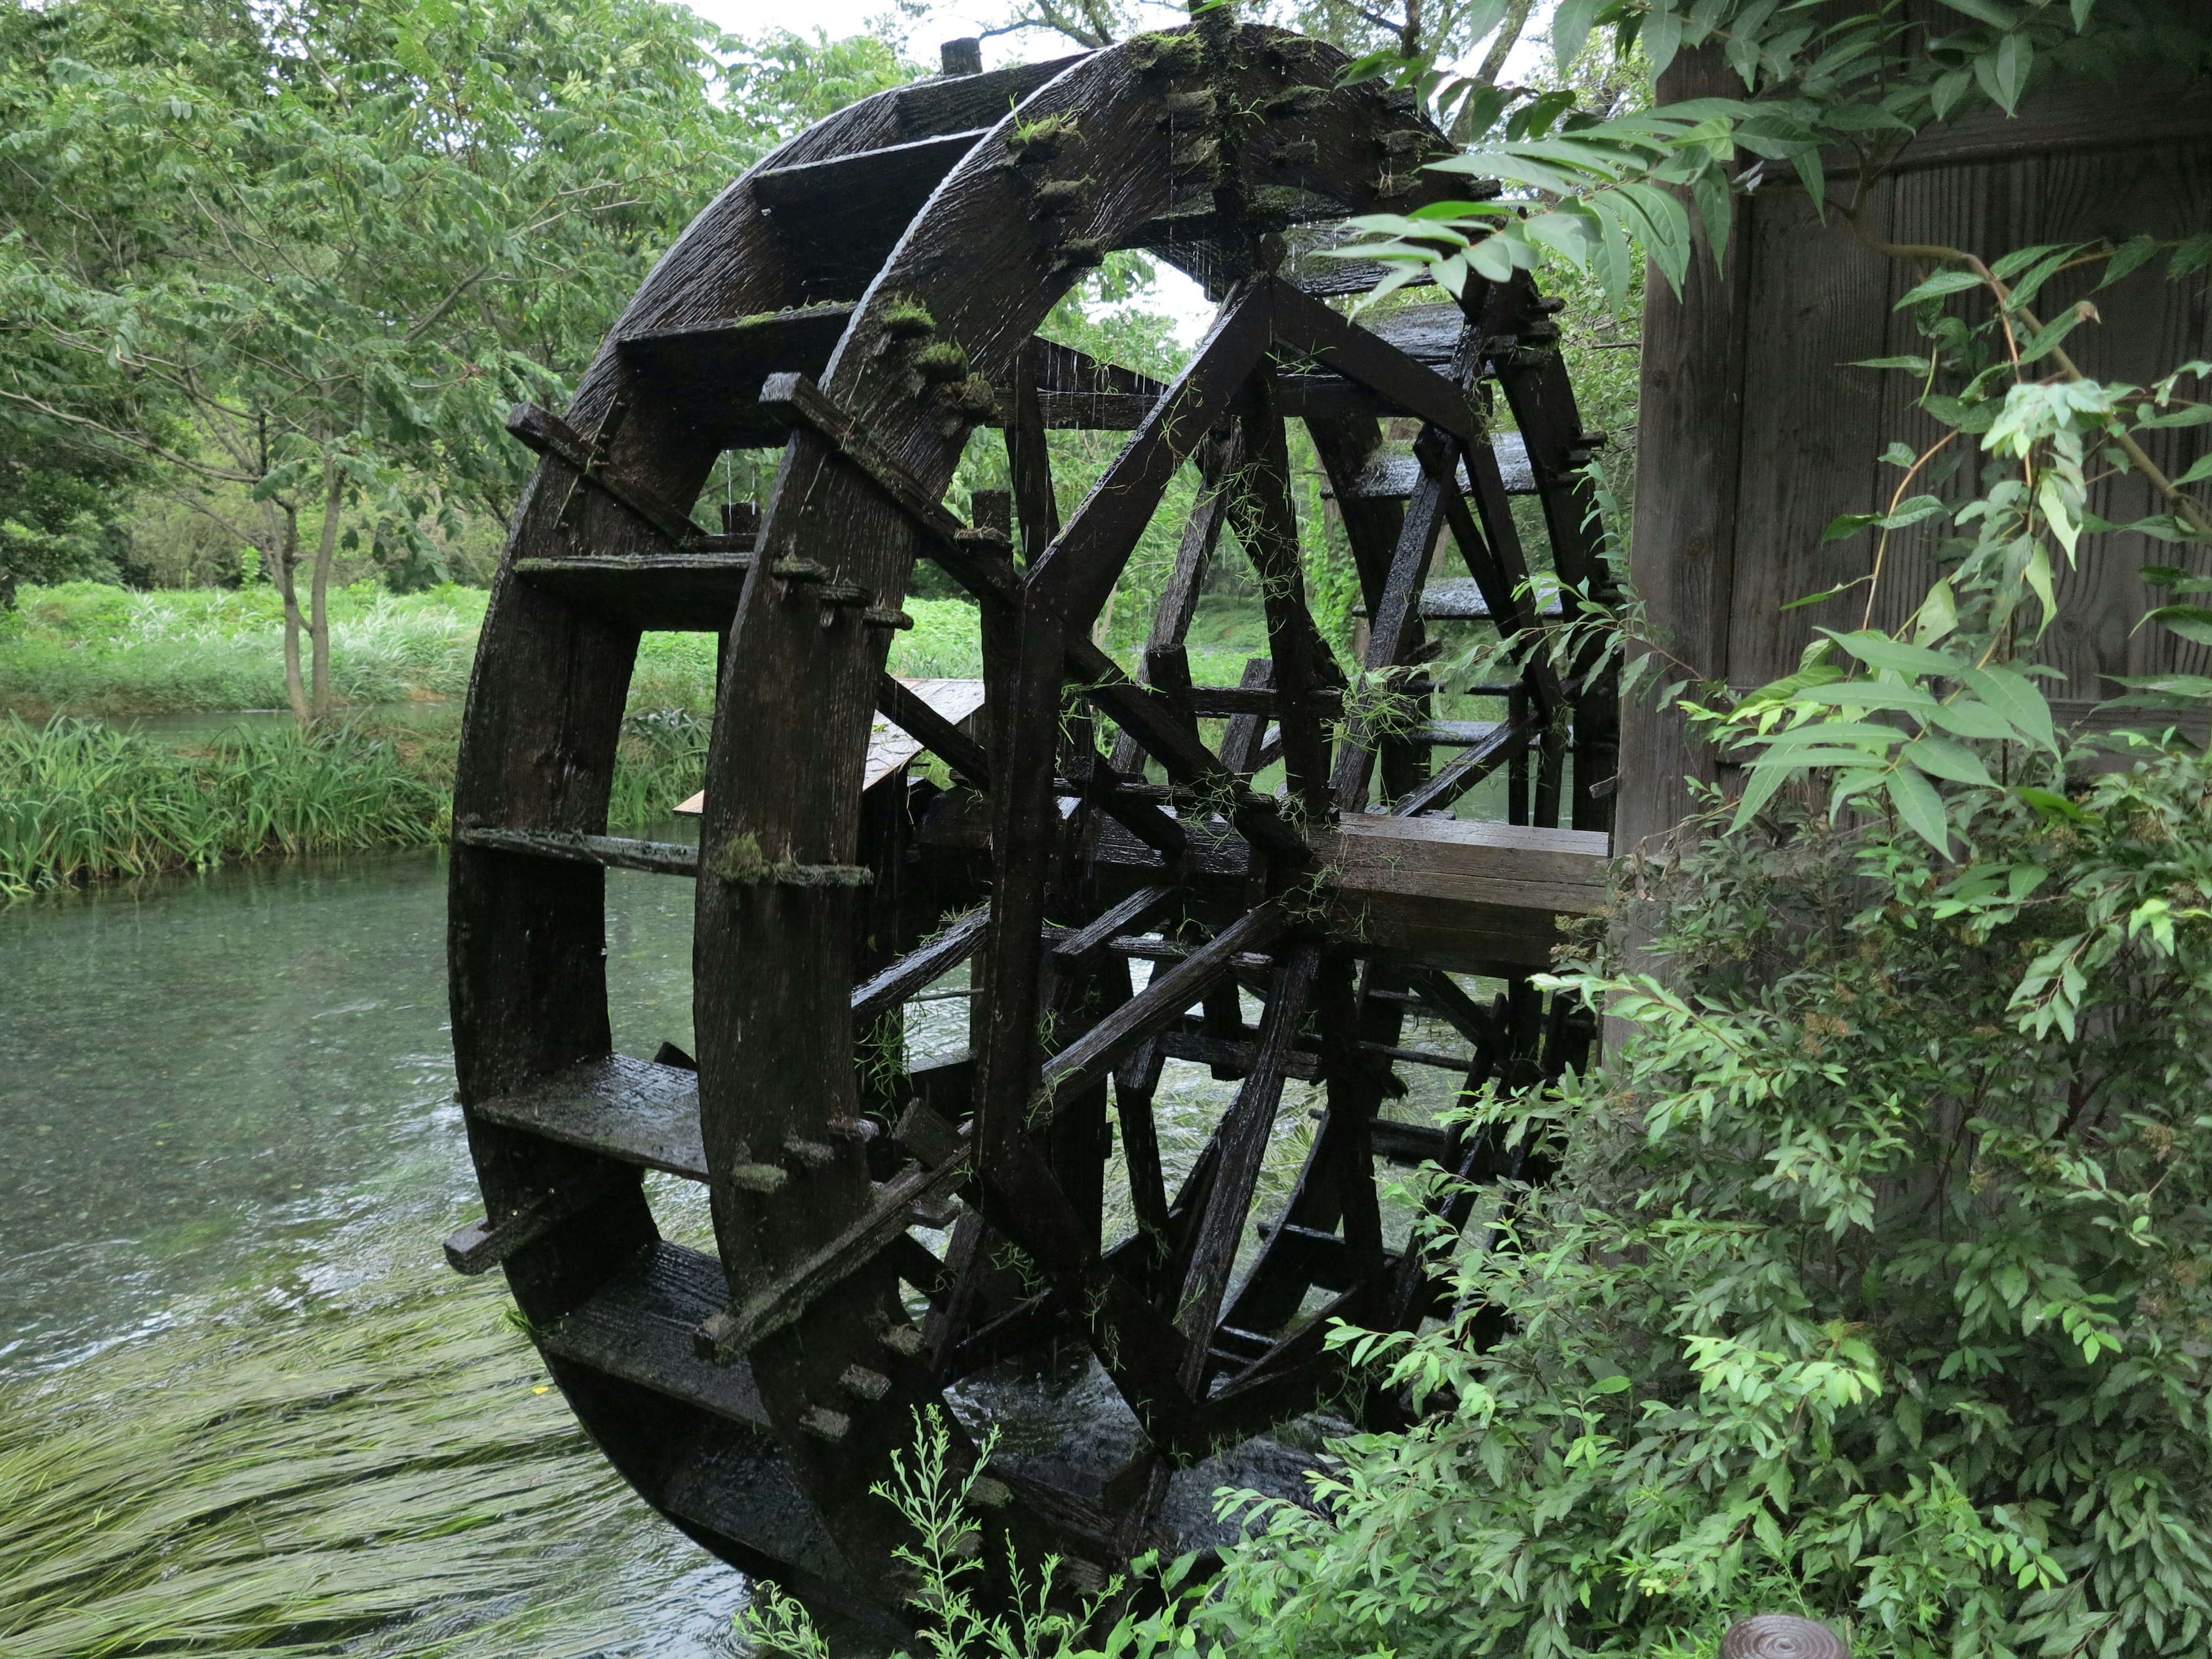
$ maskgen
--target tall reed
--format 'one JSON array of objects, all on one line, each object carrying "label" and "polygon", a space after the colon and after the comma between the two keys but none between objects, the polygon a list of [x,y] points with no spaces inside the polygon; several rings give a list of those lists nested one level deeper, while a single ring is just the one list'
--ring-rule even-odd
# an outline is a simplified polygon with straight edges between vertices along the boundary
[{"label": "tall reed", "polygon": [[92,877],[143,875],[165,867],[212,865],[224,859],[272,851],[295,853],[427,842],[440,835],[450,808],[444,792],[408,770],[391,741],[342,726],[314,734],[284,727],[228,733],[204,749],[182,751],[148,737],[64,716],[35,727],[12,715],[0,727],[0,893],[14,895]]}]

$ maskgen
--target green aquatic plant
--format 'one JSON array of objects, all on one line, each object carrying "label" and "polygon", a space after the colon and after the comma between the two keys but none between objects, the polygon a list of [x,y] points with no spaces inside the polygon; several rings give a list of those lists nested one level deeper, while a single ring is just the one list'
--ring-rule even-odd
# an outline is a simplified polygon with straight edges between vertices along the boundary
[{"label": "green aquatic plant", "polygon": [[0,1387],[0,1650],[14,1659],[220,1654],[232,1659],[332,1655],[578,1659],[634,1642],[646,1633],[635,1574],[593,1571],[629,1548],[629,1516],[658,1528],[584,1438],[527,1346],[500,1320],[498,1297],[484,1285],[411,1279],[342,1308],[236,1310],[124,1344],[47,1378]]}]

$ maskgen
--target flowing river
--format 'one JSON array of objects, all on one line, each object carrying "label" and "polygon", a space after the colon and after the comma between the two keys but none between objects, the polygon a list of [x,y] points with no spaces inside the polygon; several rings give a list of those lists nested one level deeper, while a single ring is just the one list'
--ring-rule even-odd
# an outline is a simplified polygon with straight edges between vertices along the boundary
[{"label": "flowing river", "polygon": [[[480,1212],[453,1091],[445,985],[445,868],[441,853],[419,851],[264,863],[35,898],[0,911],[0,1376],[68,1383],[72,1367],[96,1376],[103,1352],[249,1301],[344,1301],[392,1275],[424,1273],[445,1235]],[[648,1054],[665,1039],[689,1046],[691,885],[648,875],[610,872],[608,945],[615,1043]],[[603,1538],[579,1540],[611,1580],[651,1601],[652,1640],[617,1652],[639,1659],[729,1653],[728,1624],[745,1581],[631,1502]]]}]

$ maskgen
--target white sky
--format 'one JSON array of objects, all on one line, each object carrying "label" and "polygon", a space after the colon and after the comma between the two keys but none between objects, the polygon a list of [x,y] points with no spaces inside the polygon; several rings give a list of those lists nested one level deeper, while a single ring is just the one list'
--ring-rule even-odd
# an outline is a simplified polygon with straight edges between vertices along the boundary
[{"label": "white sky", "polygon": [[[818,29],[836,39],[878,31],[895,8],[885,0],[687,0],[692,9],[731,33],[753,38],[784,30],[811,35]],[[1013,9],[1006,0],[928,0],[919,16],[897,15],[891,27],[904,35],[908,55],[933,66],[941,41],[981,33]],[[1146,308],[1165,312],[1176,319],[1177,337],[1186,348],[1194,345],[1212,317],[1212,307],[1194,281],[1171,268],[1161,265],[1157,289]],[[1072,42],[1043,30],[986,39],[983,48],[986,68],[1062,56],[1079,49]],[[1539,0],[1528,26],[1507,63],[1505,79],[1525,77],[1539,67],[1553,0]],[[1170,27],[1188,15],[1185,4],[1155,3],[1162,27]]]}]

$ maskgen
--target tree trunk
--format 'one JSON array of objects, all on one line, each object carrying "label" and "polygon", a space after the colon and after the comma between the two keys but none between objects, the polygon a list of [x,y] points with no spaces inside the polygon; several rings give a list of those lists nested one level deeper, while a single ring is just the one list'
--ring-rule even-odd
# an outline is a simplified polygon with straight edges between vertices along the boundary
[{"label": "tree trunk", "polygon": [[274,578],[283,601],[284,619],[284,670],[287,694],[295,718],[303,726],[310,720],[310,709],[301,676],[300,642],[301,619],[294,579],[298,551],[297,510],[288,503],[281,507],[283,520],[280,534],[274,540]]},{"label": "tree trunk", "polygon": [[325,458],[325,513],[311,578],[309,635],[311,643],[312,703],[314,720],[326,720],[331,713],[329,636],[326,607],[327,582],[334,555],[342,504],[343,477],[331,459]]}]

